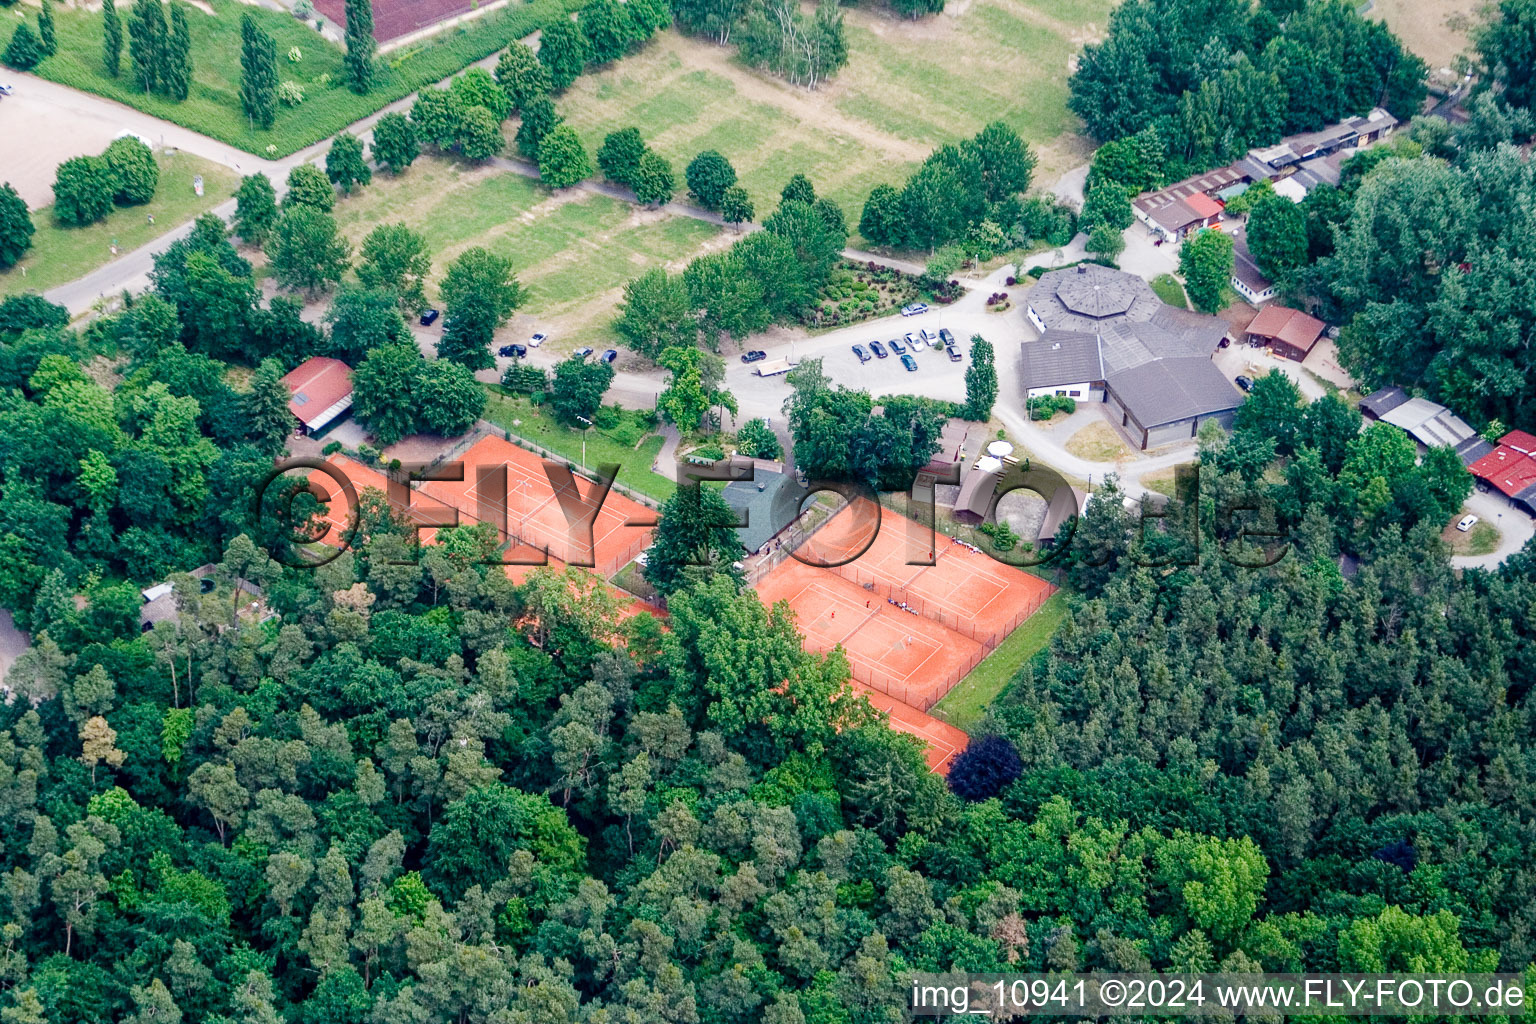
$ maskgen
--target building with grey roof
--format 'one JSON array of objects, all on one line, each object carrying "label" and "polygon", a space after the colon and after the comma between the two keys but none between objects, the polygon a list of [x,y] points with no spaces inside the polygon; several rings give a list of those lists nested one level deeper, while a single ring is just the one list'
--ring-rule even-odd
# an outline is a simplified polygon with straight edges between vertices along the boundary
[{"label": "building with grey roof", "polygon": [[1275,295],[1275,284],[1264,275],[1253,258],[1246,242],[1246,232],[1236,232],[1234,236],[1234,267],[1230,282],[1236,292],[1250,304],[1257,307],[1273,299]]},{"label": "building with grey roof", "polygon": [[1078,399],[1093,397],[1101,398],[1105,372],[1098,335],[1052,329],[1045,332],[1039,340],[1022,343],[1022,378],[1026,383],[1026,398],[1035,398],[1050,395],[1062,395]]},{"label": "building with grey roof", "polygon": [[789,474],[770,472],[758,468],[751,480],[732,481],[723,488],[722,496],[728,505],[738,513],[737,534],[748,553],[755,554],[763,550],[798,518],[804,490]]},{"label": "building with grey roof", "polygon": [[1485,441],[1466,422],[1442,405],[1417,397],[1411,397],[1378,415],[1379,420],[1399,427],[1409,434],[1423,448],[1448,446],[1454,448],[1464,465],[1469,465],[1494,450],[1494,446]]},{"label": "building with grey roof", "polygon": [[1149,320],[1162,304],[1147,282],[1134,275],[1093,263],[1046,272],[1026,295],[1026,314],[1036,329],[1042,332],[1052,328],[1077,332],[1096,333],[1102,324],[1111,319]]},{"label": "building with grey roof", "polygon": [[1402,387],[1390,386],[1375,391],[1360,402],[1359,409],[1365,418],[1371,420],[1378,419],[1384,414],[1408,401],[1410,397]]},{"label": "building with grey roof", "polygon": [[1202,423],[1212,419],[1229,428],[1235,412],[1245,398],[1208,357],[1185,356],[1158,360],[1112,374],[1108,377],[1106,401],[1110,414],[1144,448],[1195,437]]},{"label": "building with grey roof", "polygon": [[1043,331],[1040,338],[1021,345],[1021,380],[1025,401],[1050,394],[1106,402],[1111,416],[1142,448],[1193,437],[1203,422],[1212,418],[1227,426],[1244,397],[1210,359],[1227,334],[1228,326],[1222,319],[1163,304],[1140,277],[1094,264],[1086,274],[1074,268],[1046,273],[1029,294],[1029,319]]}]

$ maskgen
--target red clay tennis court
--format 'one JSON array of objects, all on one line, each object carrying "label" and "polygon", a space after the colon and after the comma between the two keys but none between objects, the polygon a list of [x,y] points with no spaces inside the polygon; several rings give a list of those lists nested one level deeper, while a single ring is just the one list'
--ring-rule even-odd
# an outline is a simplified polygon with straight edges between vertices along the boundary
[{"label": "red clay tennis court", "polygon": [[919,709],[929,708],[988,653],[979,643],[920,616],[902,610],[835,573],[788,558],[756,585],[759,597],[767,605],[784,599],[794,610],[808,649],[826,651],[841,643],[848,656],[854,679]]},{"label": "red clay tennis court", "polygon": [[[556,479],[570,486],[560,495],[539,457],[498,437],[484,437],[455,461],[463,463],[463,481],[427,481],[415,485],[422,494],[457,508],[463,521],[489,521],[530,549],[547,548],[551,558],[570,564],[587,564],[607,578],[634,559],[650,542],[656,512],[612,490],[602,497],[600,485],[573,473],[567,478],[557,472]],[[591,521],[591,544],[577,524]]]},{"label": "red clay tennis court", "polygon": [[880,692],[855,682],[852,689],[866,697],[875,709],[887,715],[888,723],[893,730],[913,736],[923,743],[925,759],[931,771],[947,776],[954,758],[969,744],[969,736],[963,731]]},{"label": "red clay tennis court", "polygon": [[[882,509],[876,530],[874,503],[862,499],[844,508],[796,552],[803,559],[827,563],[841,561],[862,550],[851,562],[830,569],[878,597],[901,603],[920,614],[991,649],[1042,605],[1056,588],[1051,584],[991,558],[903,516]],[[908,563],[933,559],[932,566]]]},{"label": "red clay tennis court", "polygon": [[[606,578],[628,563],[651,541],[651,527],[636,525],[654,520],[654,511],[610,490],[592,524],[593,550],[572,541],[572,532],[539,458],[498,438],[485,438],[473,445],[460,461],[464,463],[464,481],[430,481],[413,483],[409,509],[412,520],[422,525],[420,539],[429,544],[435,531],[429,524],[444,522],[457,510],[459,523],[491,522],[500,528],[505,521],[513,543],[502,553],[505,560],[520,562],[504,567],[514,582],[520,582],[547,556],[547,565],[558,570],[575,561],[572,556],[586,554],[586,561],[596,561],[593,571]],[[312,472],[310,481],[324,491],[330,508],[326,519],[333,529],[323,543],[340,544],[352,514],[337,482],[322,472]],[[338,454],[328,461],[349,481],[357,495],[370,487],[388,494],[388,479],[377,470]],[[598,486],[573,474],[577,494],[568,494],[571,511],[580,519],[590,516]],[[499,504],[495,495],[501,492],[499,477],[486,480],[478,468],[494,469],[505,465],[507,492]],[[627,618],[645,607],[632,595],[610,588],[628,602],[620,614]],[[493,487],[482,499],[483,483]]]}]

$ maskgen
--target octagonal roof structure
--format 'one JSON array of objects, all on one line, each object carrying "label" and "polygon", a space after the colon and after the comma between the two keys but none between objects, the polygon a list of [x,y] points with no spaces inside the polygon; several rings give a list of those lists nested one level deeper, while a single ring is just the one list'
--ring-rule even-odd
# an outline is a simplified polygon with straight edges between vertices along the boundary
[{"label": "octagonal roof structure", "polygon": [[1056,290],[1057,298],[1065,308],[1077,314],[1097,319],[1127,313],[1137,296],[1135,285],[1141,283],[1139,279],[1098,266],[1083,264],[1081,272],[1064,275]]}]

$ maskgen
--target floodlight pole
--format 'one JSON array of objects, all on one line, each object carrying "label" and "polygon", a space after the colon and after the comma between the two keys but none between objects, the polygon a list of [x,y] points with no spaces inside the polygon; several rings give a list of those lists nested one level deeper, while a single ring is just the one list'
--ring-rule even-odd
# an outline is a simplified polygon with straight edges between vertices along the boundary
[{"label": "floodlight pole", "polygon": [[590,419],[578,415],[576,418],[584,425],[583,429],[582,452],[581,464],[583,472],[585,472],[586,445],[587,443],[587,431],[591,427],[592,423]]}]

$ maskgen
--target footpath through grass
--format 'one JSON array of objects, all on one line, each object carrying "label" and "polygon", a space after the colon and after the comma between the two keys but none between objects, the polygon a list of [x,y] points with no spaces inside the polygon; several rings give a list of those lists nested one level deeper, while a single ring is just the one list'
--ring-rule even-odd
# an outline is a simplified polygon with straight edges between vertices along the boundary
[{"label": "footpath through grass", "polygon": [[988,705],[999,696],[1031,658],[1046,646],[1066,613],[1066,594],[1060,590],[1049,598],[1034,615],[1026,620],[995,650],[952,689],[930,710],[930,714],[967,732],[982,719]]},{"label": "footpath through grass", "polygon": [[[343,51],[293,16],[232,0],[206,0],[215,14],[188,7],[194,74],[189,99],[179,103],[140,91],[133,84],[126,44],[119,78],[107,76],[101,61],[102,32],[100,11],[55,6],[58,52],[38,65],[34,72],[43,78],[95,93],[262,156],[283,157],[323,139],[388,104],[460,70],[584,6],[587,0],[531,0],[444,31],[425,41],[386,54],[379,59],[374,90],[365,96],[354,95],[343,83]],[[280,106],[271,131],[254,130],[240,111],[240,19],[247,12],[277,41],[279,80],[296,82],[305,92],[305,101],[294,107]],[[131,5],[120,6],[125,36]],[[293,62],[289,55],[296,46],[301,59]]]},{"label": "footpath through grass", "polygon": [[[110,250],[115,241],[120,256],[147,243],[229,199],[239,180],[237,172],[183,152],[156,155],[161,174],[155,197],[145,206],[117,207],[106,219],[85,227],[64,226],[55,220],[51,206],[32,212],[35,229],[32,246],[19,264],[0,273],[0,296],[28,291],[40,292],[78,278],[117,258]],[[204,178],[204,195],[196,196],[191,182],[197,174]]]},{"label": "footpath through grass", "polygon": [[[617,483],[662,503],[677,489],[673,481],[650,469],[665,441],[659,434],[646,432],[636,444],[628,444],[622,430],[607,431],[595,428],[586,431],[585,467],[619,464]],[[496,386],[491,386],[483,418],[512,434],[547,449],[575,465],[582,465],[583,431],[569,428],[556,421],[547,408],[532,403],[526,397],[509,395]]]}]

